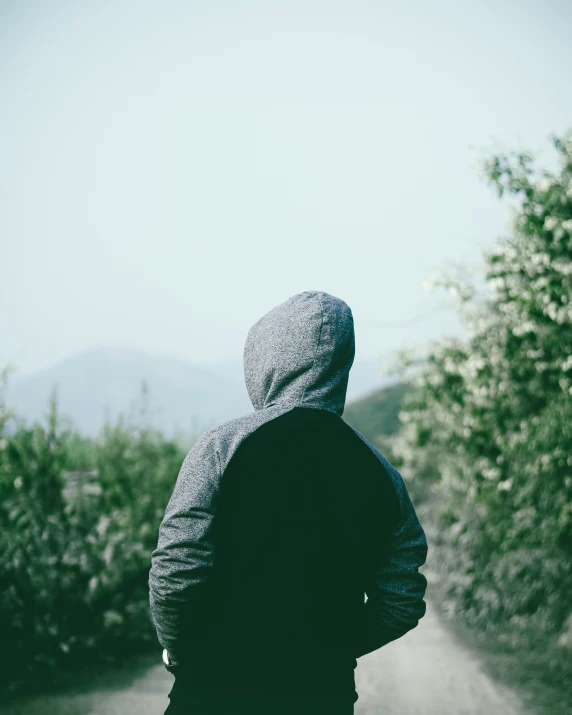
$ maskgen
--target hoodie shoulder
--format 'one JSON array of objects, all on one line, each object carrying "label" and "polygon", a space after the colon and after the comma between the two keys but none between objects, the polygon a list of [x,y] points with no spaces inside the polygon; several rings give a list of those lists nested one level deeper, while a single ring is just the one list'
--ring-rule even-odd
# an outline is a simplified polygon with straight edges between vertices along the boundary
[{"label": "hoodie shoulder", "polygon": [[188,456],[192,453],[198,456],[213,451],[217,453],[220,466],[221,474],[240,445],[246,438],[264,424],[292,409],[292,405],[276,405],[229,420],[209,429],[202,433],[191,449]]}]

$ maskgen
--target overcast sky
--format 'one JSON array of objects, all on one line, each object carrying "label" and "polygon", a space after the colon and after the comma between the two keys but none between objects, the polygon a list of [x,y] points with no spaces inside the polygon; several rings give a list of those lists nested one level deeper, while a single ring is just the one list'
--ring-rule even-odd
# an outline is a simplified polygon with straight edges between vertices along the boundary
[{"label": "overcast sky", "polygon": [[355,316],[358,357],[374,357],[459,330],[454,314],[443,308],[444,296],[426,293],[421,282],[434,269],[451,261],[477,263],[482,249],[507,230],[508,210],[476,175],[477,160],[493,150],[523,148],[538,151],[543,162],[550,153],[548,138],[572,125],[572,5],[565,1],[444,1],[298,2],[80,1],[0,1],[0,367],[11,361],[20,373],[39,369],[81,350],[98,346],[129,346],[201,362],[241,355],[247,330],[262,314],[300,290],[324,290],[347,300]]}]

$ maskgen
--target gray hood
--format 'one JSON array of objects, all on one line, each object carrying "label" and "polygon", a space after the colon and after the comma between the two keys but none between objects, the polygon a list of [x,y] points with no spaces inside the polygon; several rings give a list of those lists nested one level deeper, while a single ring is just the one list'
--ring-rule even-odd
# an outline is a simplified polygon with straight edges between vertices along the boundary
[{"label": "gray hood", "polygon": [[344,410],[349,373],[355,354],[355,339],[352,311],[344,301],[327,293],[318,291],[307,291],[293,296],[270,311],[257,321],[248,332],[244,350],[244,371],[247,390],[255,411],[276,405],[291,404],[328,410],[341,416]]}]

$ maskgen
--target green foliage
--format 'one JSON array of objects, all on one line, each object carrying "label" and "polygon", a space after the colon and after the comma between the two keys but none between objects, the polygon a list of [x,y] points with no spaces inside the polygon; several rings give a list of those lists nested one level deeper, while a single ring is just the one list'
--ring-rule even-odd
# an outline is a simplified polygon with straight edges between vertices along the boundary
[{"label": "green foliage", "polygon": [[[557,634],[570,610],[569,594],[572,590],[572,340],[572,135],[552,140],[561,164],[557,174],[535,169],[533,158],[525,153],[493,157],[484,166],[485,175],[501,196],[510,196],[516,204],[512,233],[484,254],[487,294],[479,296],[477,286],[446,277],[438,283],[455,294],[469,339],[450,339],[428,346],[409,392],[404,398],[401,416],[404,427],[393,446],[402,457],[405,473],[413,475],[434,495],[439,518],[432,547],[453,601],[470,623],[493,629],[500,623],[514,623],[516,638],[529,639],[539,632]],[[416,362],[409,353],[408,364]]]},{"label": "green foliage", "polygon": [[151,552],[156,546],[158,527],[186,451],[157,432],[119,420],[116,425],[107,424],[96,440],[84,439],[71,428],[61,425],[54,395],[45,425],[27,426],[0,407],[0,641],[4,644],[0,680],[15,690],[50,675],[56,667],[64,671],[72,664],[89,658],[118,656],[146,644],[156,644],[149,612],[147,583]]}]

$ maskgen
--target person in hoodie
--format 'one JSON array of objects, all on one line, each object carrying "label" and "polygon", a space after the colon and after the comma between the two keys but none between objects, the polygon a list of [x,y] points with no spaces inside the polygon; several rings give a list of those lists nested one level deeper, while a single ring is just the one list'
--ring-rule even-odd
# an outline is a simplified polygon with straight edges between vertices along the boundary
[{"label": "person in hoodie", "polygon": [[350,369],[354,359],[355,341],[352,311],[343,300],[322,291],[307,291],[291,297],[258,320],[248,332],[244,350],[244,376],[254,412],[204,432],[184,460],[162,522],[149,576],[151,613],[167,667],[175,676],[167,713],[288,715],[296,713],[350,715],[358,698],[354,675],[357,659],[404,635],[416,626],[425,613],[426,578],[418,570],[426,561],[428,544],[401,475],[383,455],[342,419]]}]

